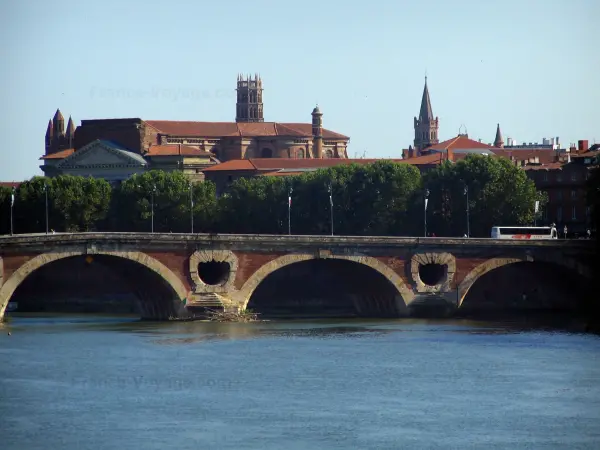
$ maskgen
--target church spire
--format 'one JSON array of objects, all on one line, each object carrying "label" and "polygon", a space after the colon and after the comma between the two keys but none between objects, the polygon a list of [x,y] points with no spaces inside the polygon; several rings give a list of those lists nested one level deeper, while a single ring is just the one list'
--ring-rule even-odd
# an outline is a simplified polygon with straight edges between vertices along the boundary
[{"label": "church spire", "polygon": [[421,105],[419,117],[419,120],[423,122],[428,122],[433,120],[434,118],[432,111],[430,97],[428,89],[427,80],[427,76],[425,76],[425,83],[423,92]]},{"label": "church spire", "polygon": [[494,147],[501,148],[505,147],[504,146],[504,143],[501,132],[499,124],[497,124],[497,129],[495,138],[494,143]]},{"label": "church spire", "polygon": [[415,133],[414,146],[417,151],[417,155],[427,148],[439,143],[438,135],[439,125],[438,118],[433,115],[426,75],[419,116],[414,118],[414,127]]},{"label": "church spire", "polygon": [[75,131],[75,127],[72,119],[70,115],[68,122],[66,132],[66,138],[67,148],[73,148],[73,144]]}]

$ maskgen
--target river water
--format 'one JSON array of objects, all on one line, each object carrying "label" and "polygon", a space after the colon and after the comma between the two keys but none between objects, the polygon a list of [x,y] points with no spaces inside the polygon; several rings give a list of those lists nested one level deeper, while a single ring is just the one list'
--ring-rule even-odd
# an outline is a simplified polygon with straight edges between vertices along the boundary
[{"label": "river water", "polygon": [[13,449],[145,449],[274,449],[278,450],[355,449],[600,449],[600,337],[501,324],[460,321],[279,321],[249,324],[185,323],[145,323],[124,317],[24,315],[0,326],[0,449]]}]

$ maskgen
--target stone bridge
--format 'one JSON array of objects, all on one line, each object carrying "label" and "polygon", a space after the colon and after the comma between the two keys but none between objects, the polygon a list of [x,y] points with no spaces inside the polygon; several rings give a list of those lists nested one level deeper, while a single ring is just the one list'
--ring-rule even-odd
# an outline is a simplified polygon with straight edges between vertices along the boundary
[{"label": "stone bridge", "polygon": [[[204,307],[244,310],[248,306],[259,310],[264,306],[312,304],[317,310],[325,305],[326,296],[339,306],[346,301],[359,316],[407,316],[423,305],[443,305],[452,309],[463,307],[469,295],[483,278],[488,277],[487,285],[481,287],[474,304],[497,301],[511,290],[511,302],[540,295],[540,290],[558,292],[554,282],[570,280],[566,290],[560,292],[567,302],[575,300],[568,293],[570,288],[585,286],[592,276],[593,248],[589,241],[564,240],[530,241],[479,239],[323,236],[239,235],[117,233],[61,233],[48,235],[21,235],[0,237],[0,319],[11,299],[15,300],[22,286],[38,272],[57,264],[73,261],[72,265],[60,266],[61,283],[66,289],[81,266],[101,265],[123,278],[138,300],[141,317],[149,319],[185,318]],[[41,278],[29,283],[38,296],[44,296],[45,288]],[[499,278],[489,276],[509,266],[515,269]]]}]

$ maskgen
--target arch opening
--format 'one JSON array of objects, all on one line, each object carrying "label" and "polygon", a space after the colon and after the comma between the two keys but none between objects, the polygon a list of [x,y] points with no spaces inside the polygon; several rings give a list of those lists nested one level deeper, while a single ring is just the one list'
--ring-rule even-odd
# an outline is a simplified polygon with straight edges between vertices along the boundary
[{"label": "arch opening", "polygon": [[138,262],[118,256],[103,254],[69,256],[49,262],[29,273],[16,288],[9,299],[11,304],[16,306],[15,311],[19,313],[37,313],[41,312],[58,313],[124,314],[137,314],[143,319],[158,320],[166,320],[177,315],[177,306],[180,302],[179,295],[171,285],[159,274]]},{"label": "arch opening", "polygon": [[201,281],[208,285],[214,286],[222,284],[228,280],[231,271],[231,267],[229,263],[225,261],[218,261],[213,260],[205,262],[200,262],[198,265],[198,275]]},{"label": "arch opening", "polygon": [[520,261],[507,264],[493,269],[478,277],[468,290],[461,303],[458,311],[459,315],[517,314],[522,315],[526,313],[537,314],[548,314],[577,315],[585,311],[588,306],[589,294],[591,286],[589,280],[572,270],[554,263],[535,261]]},{"label": "arch opening", "polygon": [[448,269],[447,265],[432,263],[419,265],[419,276],[423,283],[429,286],[434,286],[441,282],[444,278]]},{"label": "arch opening", "polygon": [[286,265],[273,271],[262,280],[250,297],[247,308],[266,317],[312,318],[327,317],[398,317],[400,313],[398,305],[400,294],[394,284],[378,271],[364,264],[348,260],[327,258],[328,259],[311,259]]}]

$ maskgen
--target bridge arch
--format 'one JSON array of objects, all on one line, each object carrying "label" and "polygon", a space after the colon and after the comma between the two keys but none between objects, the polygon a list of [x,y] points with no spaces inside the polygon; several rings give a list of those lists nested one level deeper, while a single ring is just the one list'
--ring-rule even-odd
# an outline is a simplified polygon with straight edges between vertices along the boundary
[{"label": "bridge arch", "polygon": [[[116,251],[108,249],[97,248],[92,251],[86,251],[79,249],[65,249],[65,251],[44,253],[36,256],[18,268],[0,287],[0,321],[3,317],[7,306],[11,298],[19,286],[34,272],[50,263],[72,257],[101,255],[110,256],[137,263],[162,278],[172,291],[173,295],[172,311],[176,313],[181,311],[187,299],[188,292],[180,279],[166,266],[156,259],[144,253],[136,251]],[[143,314],[152,318],[162,316],[156,305],[151,304]]]},{"label": "bridge arch", "polygon": [[296,263],[305,262],[315,260],[332,260],[352,262],[370,268],[385,278],[393,287],[397,294],[396,298],[397,306],[402,310],[413,300],[414,294],[410,288],[408,288],[402,278],[386,264],[375,258],[359,254],[355,255],[338,255],[328,254],[324,257],[317,254],[290,254],[279,257],[265,264],[250,276],[239,291],[238,296],[241,309],[246,309],[253,294],[261,283],[270,275],[283,268]]},{"label": "bridge arch", "polygon": [[587,278],[591,278],[591,272],[589,268],[572,258],[560,256],[538,256],[534,257],[530,255],[512,258],[491,258],[472,269],[458,286],[458,299],[459,297],[458,307],[460,308],[473,285],[484,275],[496,269],[513,264],[527,262],[535,262],[548,263],[565,268],[577,273],[582,276]]}]

